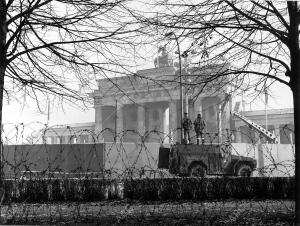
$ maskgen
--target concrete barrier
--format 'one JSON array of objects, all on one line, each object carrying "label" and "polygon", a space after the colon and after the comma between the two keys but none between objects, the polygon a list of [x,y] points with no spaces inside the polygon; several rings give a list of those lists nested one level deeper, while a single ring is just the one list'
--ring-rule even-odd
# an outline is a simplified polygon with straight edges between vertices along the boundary
[{"label": "concrete barrier", "polygon": [[121,174],[127,171],[132,171],[130,173],[137,174],[141,173],[141,170],[148,171],[157,170],[158,164],[158,157],[160,144],[156,143],[105,143],[104,149],[105,155],[104,160],[105,158],[105,169],[108,170],[108,169],[119,174]]},{"label": "concrete barrier", "polygon": [[240,143],[232,143],[232,153],[237,154],[243,156],[248,156],[257,159],[258,163],[258,168],[262,169],[262,176],[283,177],[287,177],[295,175],[295,166],[294,162],[295,158],[294,146],[290,144],[258,144],[252,145],[254,144]]}]

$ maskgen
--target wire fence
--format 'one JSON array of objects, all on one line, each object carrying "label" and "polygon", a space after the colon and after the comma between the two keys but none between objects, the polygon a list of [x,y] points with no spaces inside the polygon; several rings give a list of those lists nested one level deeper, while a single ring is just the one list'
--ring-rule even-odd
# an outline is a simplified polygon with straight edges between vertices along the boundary
[{"label": "wire fence", "polygon": [[[257,136],[251,137],[252,143],[235,143],[235,136],[247,137],[249,133],[240,134],[236,131],[225,130],[221,135],[208,133],[204,135],[203,143],[197,144],[194,135],[192,134],[191,144],[184,145],[176,144],[171,133],[166,134],[158,131],[148,131],[143,134],[133,130],[127,130],[117,133],[111,129],[104,129],[96,135],[91,125],[84,127],[61,126],[49,127],[39,123],[8,125],[3,126],[2,173],[1,200],[1,223],[40,223],[44,221],[55,223],[73,222],[132,224],[138,224],[154,220],[153,224],[168,225],[167,219],[176,219],[185,224],[191,223],[209,225],[215,223],[233,225],[231,224],[256,223],[249,215],[249,208],[263,223],[272,225],[274,211],[279,214],[278,222],[293,223],[294,197],[294,144],[269,144]],[[292,132],[289,127],[282,127],[281,137],[286,136],[292,141]]]}]

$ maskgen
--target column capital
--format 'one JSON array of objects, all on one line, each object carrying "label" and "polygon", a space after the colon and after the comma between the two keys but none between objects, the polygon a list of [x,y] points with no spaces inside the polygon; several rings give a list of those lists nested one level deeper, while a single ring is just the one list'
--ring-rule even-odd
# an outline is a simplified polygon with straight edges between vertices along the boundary
[{"label": "column capital", "polygon": [[96,105],[94,105],[95,110],[97,108],[101,108],[107,105],[98,104]]},{"label": "column capital", "polygon": [[275,129],[278,128],[280,128],[281,124],[282,123],[271,123],[273,124]]},{"label": "column capital", "polygon": [[140,102],[142,103],[137,103],[137,106],[140,107],[145,107],[146,102],[145,104],[145,102]]}]

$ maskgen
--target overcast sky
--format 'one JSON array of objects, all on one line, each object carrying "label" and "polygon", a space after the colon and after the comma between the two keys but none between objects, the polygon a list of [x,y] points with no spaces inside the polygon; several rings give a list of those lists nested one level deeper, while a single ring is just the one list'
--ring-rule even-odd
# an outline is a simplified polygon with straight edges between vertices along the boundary
[{"label": "overcast sky", "polygon": [[[16,102],[9,102],[11,103],[4,102],[3,111],[3,122],[6,123],[15,123],[13,124],[24,123],[39,122],[43,124],[47,123],[47,110],[43,113],[40,112],[33,101],[27,100],[25,104],[21,104]],[[94,110],[92,106],[84,111],[79,106],[78,108],[64,104],[63,107],[53,104],[50,110],[50,119],[49,124],[52,125],[68,124],[73,123],[94,122]],[[271,89],[270,94],[268,109],[293,108],[292,102],[293,102],[291,93],[288,87],[278,84],[274,84]],[[246,110],[256,110],[265,109],[264,102],[264,95],[254,101],[253,101],[245,96],[246,104]],[[149,61],[151,61],[151,65],[145,65],[144,62],[139,64],[144,68],[149,68],[153,66],[153,58]],[[140,51],[143,51],[143,53],[151,53],[148,48],[150,47],[144,47],[142,46]],[[187,43],[181,42],[180,43],[181,48],[184,49],[191,44],[189,42]],[[173,50],[177,49],[176,42],[173,41]],[[157,46],[151,45],[151,48],[157,48],[159,44],[158,42]],[[133,5],[135,9],[139,9],[138,5]],[[156,14],[156,10],[151,12]],[[143,2],[139,4],[141,4],[145,7]],[[148,58],[144,56],[144,54],[143,57]]]},{"label": "overcast sky", "polygon": [[[5,103],[4,108],[3,117],[4,123],[12,123],[17,124],[22,122],[26,124],[33,122],[39,122],[43,124],[47,123],[47,116],[46,112],[43,114],[38,111],[36,105],[33,101],[27,100],[26,105],[21,105],[20,103],[12,102],[9,104]],[[94,122],[94,110],[92,106],[91,106],[83,112],[82,108],[63,104],[64,109],[60,106],[55,105],[51,105],[50,112],[50,118],[49,125],[57,125],[75,123]],[[292,94],[287,86],[278,84],[274,84],[271,89],[268,107],[268,109],[293,108]],[[264,96],[262,96],[257,99],[251,103],[249,98],[245,97],[246,103],[246,110],[260,110],[265,109],[264,102]]]}]

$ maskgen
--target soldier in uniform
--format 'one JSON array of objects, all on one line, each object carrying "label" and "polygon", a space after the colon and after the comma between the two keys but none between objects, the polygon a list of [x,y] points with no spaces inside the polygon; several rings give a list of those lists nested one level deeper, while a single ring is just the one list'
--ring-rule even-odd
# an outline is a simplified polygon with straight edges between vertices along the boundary
[{"label": "soldier in uniform", "polygon": [[204,141],[203,133],[206,126],[206,124],[204,120],[202,119],[201,114],[198,114],[197,117],[194,122],[194,127],[196,134],[197,144],[201,143],[200,142],[199,140],[201,139],[203,145]]},{"label": "soldier in uniform", "polygon": [[190,143],[190,129],[192,129],[192,121],[188,118],[188,114],[186,113],[184,113],[184,116],[182,124],[183,124],[184,136],[184,142],[187,143],[185,144]]}]

